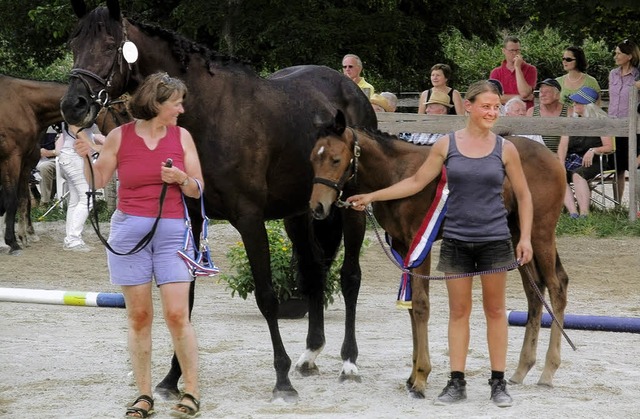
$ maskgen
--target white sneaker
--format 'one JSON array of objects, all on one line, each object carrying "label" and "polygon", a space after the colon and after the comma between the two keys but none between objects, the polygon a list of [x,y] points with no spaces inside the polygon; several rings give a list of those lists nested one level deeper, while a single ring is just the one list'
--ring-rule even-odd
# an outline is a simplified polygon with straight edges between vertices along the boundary
[{"label": "white sneaker", "polygon": [[66,243],[63,247],[63,249],[68,251],[85,252],[89,252],[93,250],[93,248],[83,243],[80,244],[72,246],[67,246]]}]

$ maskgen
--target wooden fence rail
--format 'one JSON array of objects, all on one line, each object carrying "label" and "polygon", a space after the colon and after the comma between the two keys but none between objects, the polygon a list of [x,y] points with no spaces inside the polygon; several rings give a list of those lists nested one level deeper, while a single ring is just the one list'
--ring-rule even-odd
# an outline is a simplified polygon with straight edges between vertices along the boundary
[{"label": "wooden fence rail", "polygon": [[[513,135],[524,134],[553,135],[579,135],[627,137],[633,140],[628,142],[629,156],[629,168],[636,168],[637,145],[635,140],[639,130],[639,115],[635,111],[638,105],[637,95],[630,95],[630,108],[632,117],[616,119],[610,118],[603,119],[589,118],[554,117],[501,117],[494,127],[493,132]],[[446,115],[440,116],[409,113],[383,113],[377,113],[380,130],[395,134],[402,132],[444,133],[463,128],[466,123],[466,116],[452,116]],[[629,174],[629,221],[636,221],[636,206],[635,187],[639,180],[636,170],[630,169]]]}]

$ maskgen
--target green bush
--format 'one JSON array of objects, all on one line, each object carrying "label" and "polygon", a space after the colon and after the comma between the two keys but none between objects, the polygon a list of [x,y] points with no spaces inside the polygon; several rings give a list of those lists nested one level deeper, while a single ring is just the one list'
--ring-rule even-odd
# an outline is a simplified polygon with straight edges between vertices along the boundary
[{"label": "green bush", "polygon": [[[296,279],[296,268],[292,258],[292,244],[285,231],[282,220],[267,221],[265,225],[269,242],[273,287],[280,303],[293,297],[299,297],[298,285]],[[255,290],[255,284],[243,242],[239,242],[228,249],[226,256],[235,273],[229,274],[222,273],[219,278],[227,283],[227,288],[231,290],[232,296],[237,295],[245,299]],[[340,290],[340,269],[345,256],[342,248],[341,248],[331,267],[327,277],[324,293],[325,306],[332,304],[335,296]],[[366,247],[366,242],[362,248]]]}]

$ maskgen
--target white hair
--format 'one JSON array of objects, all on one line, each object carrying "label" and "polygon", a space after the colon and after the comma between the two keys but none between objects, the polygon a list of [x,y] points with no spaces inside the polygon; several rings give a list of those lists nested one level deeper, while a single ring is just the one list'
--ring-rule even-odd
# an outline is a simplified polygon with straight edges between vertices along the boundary
[{"label": "white hair", "polygon": [[506,102],[504,106],[504,112],[506,115],[510,111],[512,106],[517,103],[525,106],[526,108],[526,104],[521,98],[517,97],[513,97]]}]

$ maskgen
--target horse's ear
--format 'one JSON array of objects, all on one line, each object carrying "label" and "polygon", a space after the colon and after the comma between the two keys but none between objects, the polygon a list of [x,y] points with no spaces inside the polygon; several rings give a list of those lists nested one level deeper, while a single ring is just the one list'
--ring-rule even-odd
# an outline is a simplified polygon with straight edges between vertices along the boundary
[{"label": "horse's ear", "polygon": [[84,0],[72,0],[71,3],[74,12],[79,19],[85,16],[86,12],[87,12],[86,7]]},{"label": "horse's ear", "polygon": [[121,15],[121,11],[120,7],[119,0],[107,0],[107,7],[109,11],[110,17],[115,20],[120,20],[122,16]]},{"label": "horse's ear", "polygon": [[337,134],[342,135],[346,128],[346,119],[344,114],[339,108],[334,119],[334,125],[333,127],[337,133]]}]

